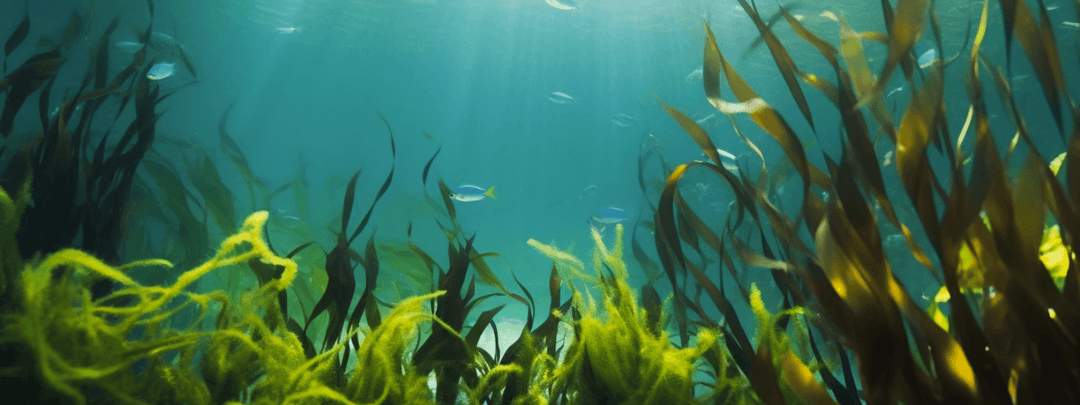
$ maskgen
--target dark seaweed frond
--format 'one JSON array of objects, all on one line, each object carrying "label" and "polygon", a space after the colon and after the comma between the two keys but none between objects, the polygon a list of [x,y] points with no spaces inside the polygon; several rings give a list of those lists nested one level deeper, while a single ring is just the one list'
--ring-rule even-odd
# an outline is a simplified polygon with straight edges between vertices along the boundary
[{"label": "dark seaweed frond", "polygon": [[[703,288],[724,316],[725,340],[731,355],[763,403],[782,403],[789,393],[823,402],[858,403],[852,365],[842,349],[839,364],[831,364],[819,348],[834,337],[855,356],[865,401],[872,403],[1069,403],[1075,401],[1077,374],[1053,370],[1076,370],[1077,292],[1074,258],[1061,256],[1072,248],[1065,234],[1077,231],[1075,183],[1059,184],[1055,165],[1075,157],[1080,131],[1075,131],[1055,164],[1048,164],[1033,141],[1003,73],[979,52],[985,38],[988,9],[986,1],[967,62],[968,123],[957,139],[948,133],[944,95],[949,83],[943,62],[924,67],[917,80],[913,75],[911,48],[928,25],[940,50],[942,42],[936,13],[922,0],[901,0],[894,12],[889,2],[881,1],[888,34],[880,36],[889,53],[879,78],[871,77],[859,41],[876,36],[855,33],[840,16],[826,14],[841,26],[841,50],[822,40],[782,9],[789,25],[827,59],[836,74],[836,83],[806,81],[835,103],[844,129],[839,160],[825,154],[826,171],[809,164],[803,145],[777,111],[758,97],[725,60],[706,25],[705,92],[711,104],[730,116],[744,113],[780,144],[802,181],[802,204],[791,219],[743,172],[735,179],[714,161],[682,164],[669,173],[656,214],[657,251],[678,298],[680,289]],[[759,325],[757,349],[748,342],[724,292],[687,255],[683,245],[699,251],[699,239],[725,258],[733,253],[749,266],[770,268],[787,308],[815,308],[804,334],[814,354],[785,349],[778,351],[774,341],[759,336],[791,328],[794,317],[782,317]],[[1059,97],[1073,105],[1061,74],[1062,68],[1043,4],[1037,21],[1023,2],[1003,2],[1007,38],[1018,37],[1042,84],[1050,112],[1060,129]],[[717,232],[703,225],[676,187],[688,169],[709,168],[739,196],[733,209],[750,214],[761,240],[743,237],[729,221]],[[884,251],[878,217],[899,231],[916,260],[944,285],[928,312],[915,303],[896,275]],[[896,214],[902,203],[889,199],[864,112],[871,115],[894,144],[896,169],[918,224]],[[986,69],[1018,131],[1010,149],[999,151],[992,134],[980,75]],[[880,103],[881,92],[898,67],[915,90],[897,128]],[[664,107],[708,155],[712,141],[675,109]],[[1004,170],[1019,141],[1026,149],[1019,172],[1013,177]],[[722,100],[717,77],[722,74],[738,102]],[[762,308],[752,293],[748,298],[736,273],[730,273],[745,299],[753,308]],[[813,369],[800,365],[814,360],[822,384],[806,384]],[[943,155],[950,165],[938,174],[929,161]],[[716,376],[724,374],[722,358],[708,358]],[[974,154],[964,157],[964,136],[974,137]],[[769,36],[755,12],[743,4],[765,38]],[[693,276],[694,285],[676,284],[683,271]],[[925,252],[914,229],[924,232],[931,250]],[[937,306],[949,302],[948,316]],[[839,365],[843,380],[832,375]]]}]

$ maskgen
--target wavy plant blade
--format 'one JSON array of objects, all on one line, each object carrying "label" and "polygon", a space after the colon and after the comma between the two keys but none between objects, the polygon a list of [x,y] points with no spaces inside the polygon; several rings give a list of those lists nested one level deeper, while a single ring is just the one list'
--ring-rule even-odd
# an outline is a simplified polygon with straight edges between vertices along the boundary
[{"label": "wavy plant blade", "polygon": [[24,17],[14,31],[9,36],[5,43],[4,50],[5,58],[2,71],[6,76],[7,70],[7,60],[13,51],[18,48],[27,37],[30,30],[30,21],[28,9],[29,7],[29,0],[25,0],[24,3]]},{"label": "wavy plant blade", "polygon": [[[754,23],[769,49],[784,80],[800,111],[814,131],[814,123],[809,105],[796,77],[800,73],[792,58],[766,22],[762,20],[755,7],[751,6],[746,0],[739,0],[740,5]],[[778,13],[771,18],[770,22],[778,21],[782,14]]]}]

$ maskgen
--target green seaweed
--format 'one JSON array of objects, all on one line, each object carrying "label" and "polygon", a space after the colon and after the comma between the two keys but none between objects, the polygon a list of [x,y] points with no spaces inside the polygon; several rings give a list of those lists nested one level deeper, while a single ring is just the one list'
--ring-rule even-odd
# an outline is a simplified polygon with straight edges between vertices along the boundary
[{"label": "green seaweed", "polygon": [[[74,402],[148,403],[171,402],[198,404],[220,403],[245,399],[249,403],[317,403],[322,400],[335,400],[344,403],[414,404],[431,395],[424,379],[401,361],[417,326],[432,318],[423,308],[423,303],[442,294],[435,293],[403,300],[376,329],[367,334],[357,350],[357,368],[352,371],[342,391],[331,389],[325,380],[333,374],[335,354],[343,349],[347,339],[309,360],[298,338],[287,329],[274,297],[291,283],[297,272],[296,262],[273,255],[260,234],[268,213],[262,212],[249,216],[239,232],[223,241],[217,254],[202,265],[185,272],[169,287],[142,286],[124,274],[143,266],[172,266],[164,260],[147,260],[113,268],[78,250],[65,250],[45,257],[21,274],[23,297],[19,312],[5,315],[4,343],[20,342],[28,351],[25,367],[41,378],[42,385]],[[233,303],[220,291],[203,294],[185,291],[187,286],[214,271],[226,271],[253,260],[284,268],[280,275]],[[181,308],[166,305],[176,298],[186,299],[184,306],[197,306],[202,318],[220,306],[214,330],[175,330],[164,326]],[[92,276],[105,277],[120,283],[123,287],[106,298],[91,301],[85,281]],[[135,297],[131,305],[115,306],[118,297]],[[0,192],[0,200],[12,205],[9,196]],[[61,269],[65,275],[56,281],[52,274]],[[53,304],[57,302],[73,302],[71,306]],[[4,374],[20,372],[5,368]],[[97,394],[88,399],[87,391]]]},{"label": "green seaweed", "polygon": [[580,280],[600,286],[602,303],[598,305],[584,288],[571,288],[576,308],[583,313],[580,320],[574,320],[575,337],[553,378],[558,386],[563,386],[577,393],[571,403],[655,404],[672,403],[691,403],[693,399],[693,373],[696,361],[717,342],[717,334],[709,329],[701,329],[696,336],[697,343],[694,347],[679,349],[673,346],[666,332],[653,333],[646,311],[638,304],[634,293],[627,283],[628,275],[622,252],[623,229],[620,223],[616,228],[615,245],[610,249],[605,246],[598,231],[592,228],[592,237],[596,245],[593,257],[594,276],[585,272],[584,264],[565,251],[532,240],[528,243],[548,256],[564,269],[572,280]]}]

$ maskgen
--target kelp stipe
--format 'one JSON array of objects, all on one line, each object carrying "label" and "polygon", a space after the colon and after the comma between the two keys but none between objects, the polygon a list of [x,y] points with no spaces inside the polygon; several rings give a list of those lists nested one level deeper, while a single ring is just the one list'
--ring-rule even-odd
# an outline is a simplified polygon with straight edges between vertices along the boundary
[{"label": "kelp stipe", "polygon": [[[626,404],[684,404],[693,402],[693,374],[696,360],[717,343],[717,335],[709,329],[703,329],[697,333],[697,346],[681,349],[673,347],[666,332],[651,333],[647,313],[637,302],[635,295],[627,283],[627,270],[622,258],[622,241],[623,229],[620,224],[616,229],[615,246],[610,250],[604,245],[598,230],[592,229],[592,236],[596,245],[593,262],[597,280],[601,280],[602,306],[607,319],[601,319],[600,309],[592,301],[586,306],[582,291],[571,286],[576,306],[584,312],[580,320],[575,322],[576,335],[553,378],[556,387],[564,386],[575,393],[570,402],[586,404],[601,403]],[[582,263],[571,255],[554,247],[530,239],[529,244],[580,277],[585,274]],[[605,269],[610,269],[611,274],[604,274]]]}]

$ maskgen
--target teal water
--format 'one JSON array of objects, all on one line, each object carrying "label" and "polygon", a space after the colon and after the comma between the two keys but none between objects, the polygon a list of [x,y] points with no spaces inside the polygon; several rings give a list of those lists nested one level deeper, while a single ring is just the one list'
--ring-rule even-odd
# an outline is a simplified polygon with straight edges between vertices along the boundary
[{"label": "teal water", "polygon": [[[572,246],[582,259],[590,257],[587,222],[600,207],[615,206],[649,217],[648,199],[655,203],[660,169],[655,159],[646,172],[647,194],[637,184],[638,155],[644,144],[655,144],[670,163],[700,159],[700,150],[656,102],[657,98],[698,120],[716,112],[705,100],[700,81],[688,83],[686,76],[701,65],[704,19],[710,24],[724,53],[761,96],[779,109],[809,148],[813,164],[824,167],[823,154],[840,155],[837,112],[817,91],[804,86],[816,120],[816,135],[799,114],[765,46],[740,57],[758,33],[736,1],[591,0],[572,10],[560,10],[540,0],[222,1],[155,1],[154,31],[169,35],[182,45],[196,67],[197,78],[184,69],[158,83],[165,89],[183,88],[162,105],[168,109],[158,125],[159,135],[205,145],[236,195],[244,196],[243,183],[218,148],[218,121],[226,107],[236,104],[227,127],[262,180],[273,188],[295,178],[301,169],[312,199],[311,212],[303,213],[286,197],[269,209],[304,218],[319,232],[339,214],[346,178],[362,167],[357,210],[365,209],[390,167],[388,138],[376,110],[387,116],[397,140],[396,174],[389,193],[376,209],[373,225],[380,240],[404,240],[407,221],[414,221],[413,240],[430,251],[441,252],[446,243],[422,200],[421,168],[441,144],[426,191],[434,195],[440,177],[452,188],[465,183],[495,188],[498,198],[457,204],[459,222],[483,250],[502,254],[490,263],[506,283],[511,268],[532,291],[545,291],[551,261],[524,243],[531,238],[565,247]],[[1017,99],[1044,155],[1055,156],[1062,147],[1029,64],[1014,44],[1010,72]],[[826,0],[791,8],[811,30],[836,43],[837,25],[820,14],[825,11],[841,12],[858,31],[885,31],[878,3]],[[89,38],[95,38],[114,14],[122,19],[112,42],[131,41],[150,23],[145,1],[65,2],[85,15],[93,8]],[[943,58],[960,53],[968,23],[976,25],[980,1],[937,1],[934,7],[942,19]],[[715,223],[721,220],[732,194],[716,178],[697,173],[689,175],[683,190]],[[1068,78],[1076,75],[1076,14],[1071,2],[1048,2]],[[63,29],[70,11],[42,2],[29,3],[34,25],[28,45]],[[801,69],[832,79],[826,61],[785,27],[775,30]],[[950,130],[958,133],[968,104],[962,82],[964,62],[948,67],[947,103]],[[716,117],[708,129],[717,146],[739,156],[742,167],[756,167],[724,117]],[[992,2],[984,54],[1004,68],[1004,36],[997,2]],[[892,248],[902,278],[914,294],[934,287],[923,269]],[[783,159],[783,151],[744,115],[737,123],[762,149],[770,166]],[[996,101],[988,105],[1000,146],[1013,136],[1009,119]],[[887,104],[902,112],[912,92],[896,73]],[[0,32],[11,32],[21,19],[22,4],[9,0],[0,19]],[[885,46],[867,41],[864,45],[876,73],[884,60]],[[85,63],[75,51],[68,86],[76,86]],[[29,108],[18,117],[17,128],[33,126],[36,118]],[[24,44],[8,60],[21,61],[35,50]],[[650,233],[642,228],[637,235],[650,253],[654,250]],[[572,102],[555,104],[548,96],[555,91],[571,96]],[[886,179],[900,200],[895,171],[886,170]],[[773,14],[775,2],[760,2],[763,16]],[[524,308],[507,308],[506,317],[521,317]],[[767,281],[767,275],[749,271],[748,280]],[[631,116],[635,121],[611,121],[616,114]],[[928,34],[920,49],[936,47]],[[635,286],[645,279],[640,272],[633,272]],[[546,308],[546,297],[538,293],[538,307]],[[128,61],[114,54],[114,68]],[[52,97],[57,105],[64,91],[55,90]],[[786,207],[798,207],[798,201],[782,201]]]}]

